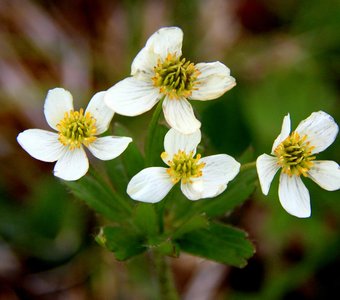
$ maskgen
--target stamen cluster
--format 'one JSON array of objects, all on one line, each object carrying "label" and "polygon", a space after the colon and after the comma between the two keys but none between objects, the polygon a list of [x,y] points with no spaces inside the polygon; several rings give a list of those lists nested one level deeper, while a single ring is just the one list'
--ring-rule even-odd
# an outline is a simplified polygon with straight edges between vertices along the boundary
[{"label": "stamen cluster", "polygon": [[302,175],[307,177],[307,173],[313,165],[313,161],[316,157],[312,155],[312,151],[315,147],[310,145],[310,142],[306,142],[307,136],[305,134],[302,138],[298,133],[294,131],[275,149],[274,153],[278,158],[278,164],[282,167],[282,171],[290,176],[294,175],[298,176]]},{"label": "stamen cluster", "polygon": [[57,124],[57,128],[59,131],[59,140],[64,146],[68,145],[70,150],[74,150],[76,148],[80,148],[83,143],[86,147],[87,146],[96,140],[95,133],[96,135],[96,127],[95,125],[96,121],[95,117],[94,119],[89,111],[84,115],[83,109],[80,109],[80,111],[74,111],[66,112],[63,119]]},{"label": "stamen cluster", "polygon": [[[188,155],[186,152],[179,150],[177,154],[174,155],[172,161],[168,162],[170,168],[167,169],[167,173],[171,176],[173,183],[178,183],[181,179],[183,183],[192,183],[192,178],[197,178],[202,176],[202,168],[206,165],[203,162],[199,163],[201,156],[200,154],[197,154],[195,158],[192,150]],[[162,152],[162,157],[164,157],[168,154],[166,152]]]},{"label": "stamen cluster", "polygon": [[155,86],[160,88],[160,92],[167,95],[172,99],[177,99],[180,97],[189,97],[194,89],[195,84],[197,78],[200,73],[195,67],[194,63],[192,63],[184,58],[180,59],[181,58],[169,53],[164,61],[162,61],[159,59],[157,64],[154,68],[155,75],[152,79]]}]

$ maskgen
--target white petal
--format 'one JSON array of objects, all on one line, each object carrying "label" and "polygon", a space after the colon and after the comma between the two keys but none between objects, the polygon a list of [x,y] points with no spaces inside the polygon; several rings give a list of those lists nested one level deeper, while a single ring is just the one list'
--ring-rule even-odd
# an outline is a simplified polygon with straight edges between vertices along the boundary
[{"label": "white petal", "polygon": [[223,64],[219,62],[214,62],[210,63],[199,63],[194,66],[202,73],[198,77],[195,86],[196,90],[193,90],[192,94],[188,99],[201,100],[210,100],[215,99],[219,97],[232,88],[236,85],[236,81],[230,74],[230,70]]},{"label": "white petal", "polygon": [[164,116],[168,124],[173,128],[183,133],[184,134],[188,134],[192,133],[196,131],[200,128],[201,124],[196,118],[194,114],[193,109],[190,103],[184,98],[174,99],[170,99],[166,97],[163,103],[163,108]]},{"label": "white petal", "polygon": [[87,173],[89,167],[89,163],[85,152],[83,148],[77,148],[71,151],[71,150],[66,151],[62,157],[58,160],[54,168],[54,175],[62,179],[69,181],[77,180],[83,176]]},{"label": "white petal", "polygon": [[203,186],[203,180],[200,178],[192,181],[192,183],[186,182],[188,183],[185,183],[181,182],[181,189],[184,195],[190,200],[198,200],[202,198]]},{"label": "white petal", "polygon": [[336,162],[332,161],[313,161],[314,164],[312,168],[308,171],[308,176],[321,187],[329,191],[334,191],[340,189],[340,168],[338,164]]},{"label": "white petal", "polygon": [[57,160],[62,156],[66,149],[65,146],[60,143],[58,139],[58,135],[59,134],[39,129],[30,129],[26,130],[18,135],[17,140],[21,147],[26,151],[33,157],[39,160],[47,162],[53,162]]},{"label": "white petal", "polygon": [[170,176],[166,173],[166,168],[158,167],[151,167],[142,170],[131,179],[129,183],[127,188],[127,192],[132,199],[139,201],[150,203],[155,203],[160,201],[166,196],[173,186]]},{"label": "white petal", "polygon": [[150,83],[144,81],[138,80],[132,77],[129,77],[119,82],[107,91],[104,97],[105,103],[115,112],[122,115],[129,116],[134,116],[139,115],[151,109],[158,101],[160,97],[159,91],[154,87],[152,85],[151,80]]},{"label": "white petal", "polygon": [[280,202],[284,209],[290,214],[300,218],[305,218],[310,216],[311,214],[310,200],[309,193],[307,189],[299,176],[294,176],[290,177],[290,176],[282,172],[280,176],[279,191],[279,196]]},{"label": "white petal", "polygon": [[132,139],[128,137],[106,136],[107,137],[102,137],[98,138],[92,143],[88,146],[88,148],[93,155],[99,159],[104,160],[108,160],[113,159],[120,155],[127,147],[130,142],[132,142]]},{"label": "white petal", "polygon": [[137,77],[138,79],[151,80],[151,79],[154,75],[154,68],[157,64],[159,57],[160,56],[156,54],[148,48],[144,47],[137,55],[133,61],[131,67],[131,75]]},{"label": "white petal", "polygon": [[266,154],[263,154],[257,158],[256,162],[256,166],[259,179],[262,191],[264,195],[267,195],[269,191],[271,183],[276,173],[280,167],[277,163],[277,158]]},{"label": "white petal", "polygon": [[240,168],[240,164],[232,157],[228,155],[224,154],[219,154],[205,157],[200,160],[200,162],[204,162],[206,164],[202,171],[203,188],[201,198],[209,198],[217,196],[223,192],[227,187],[228,182],[235,178],[239,172]]},{"label": "white petal", "polygon": [[50,127],[57,130],[56,125],[63,119],[66,112],[73,110],[73,98],[70,92],[62,88],[55,88],[48,91],[44,106],[44,111],[45,117]]},{"label": "white petal", "polygon": [[158,30],[158,31],[151,35],[146,44],[145,48],[146,48],[158,55],[164,60],[169,53],[174,54],[178,57],[182,55],[182,49],[183,33],[181,29],[177,27],[165,27]]},{"label": "white petal", "polygon": [[324,150],[333,143],[337,135],[339,129],[333,118],[328,114],[322,111],[318,111],[313,113],[306,119],[301,122],[296,129],[300,136],[307,135],[307,139],[311,144],[311,145],[315,147],[312,151],[312,153],[318,153]]},{"label": "white petal", "polygon": [[97,129],[96,134],[100,134],[106,131],[107,130],[112,119],[114,114],[114,112],[105,104],[104,99],[105,92],[97,92],[92,98],[89,103],[87,107],[86,112],[90,112],[92,116],[96,119],[96,127]]},{"label": "white petal", "polygon": [[289,135],[291,130],[291,124],[290,117],[289,113],[284,117],[283,121],[280,135],[276,138],[273,144],[271,154],[274,154],[274,151],[280,143],[284,141]]},{"label": "white petal", "polygon": [[167,164],[168,160],[172,160],[174,154],[178,153],[179,150],[189,153],[193,151],[194,155],[196,153],[196,149],[201,140],[201,132],[198,128],[194,133],[190,134],[183,134],[176,130],[172,128],[166,133],[164,140],[164,147],[165,151],[168,155],[164,160],[165,164],[166,162]]}]

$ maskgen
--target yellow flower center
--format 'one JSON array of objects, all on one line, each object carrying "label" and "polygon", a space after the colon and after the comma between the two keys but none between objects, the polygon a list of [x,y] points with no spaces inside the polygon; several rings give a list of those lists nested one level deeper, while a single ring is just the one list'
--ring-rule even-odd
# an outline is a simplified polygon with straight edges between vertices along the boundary
[{"label": "yellow flower center", "polygon": [[307,134],[302,137],[296,132],[292,132],[290,136],[285,139],[274,151],[274,153],[278,159],[278,164],[282,167],[282,171],[290,176],[294,175],[298,176],[302,175],[306,177],[308,172],[313,165],[313,161],[316,157],[312,155],[312,151],[315,147],[310,145],[310,142],[306,142]]},{"label": "yellow flower center", "polygon": [[164,61],[162,61],[159,59],[157,64],[154,68],[155,75],[152,79],[153,83],[155,87],[159,87],[160,92],[168,96],[172,99],[177,99],[180,97],[184,97],[186,98],[190,96],[195,88],[196,80],[200,72],[196,69],[194,64],[186,60],[185,58],[181,59],[175,55],[169,53]]},{"label": "yellow flower center", "polygon": [[[202,155],[198,154],[194,158],[193,151],[187,154],[186,152],[179,150],[177,154],[174,155],[172,161],[168,161],[169,167],[166,172],[171,176],[173,183],[178,183],[181,179],[183,183],[192,183],[192,178],[197,178],[202,176],[202,170],[205,165],[203,162],[199,163],[201,156]],[[164,152],[160,155],[164,160],[168,154]]]},{"label": "yellow flower center", "polygon": [[56,126],[59,131],[59,140],[63,145],[68,146],[70,150],[74,150],[76,148],[80,148],[83,143],[86,147],[87,146],[96,140],[95,134],[97,129],[95,125],[96,119],[92,117],[91,113],[87,112],[84,116],[83,108],[78,111],[74,111],[66,112],[63,119]]}]

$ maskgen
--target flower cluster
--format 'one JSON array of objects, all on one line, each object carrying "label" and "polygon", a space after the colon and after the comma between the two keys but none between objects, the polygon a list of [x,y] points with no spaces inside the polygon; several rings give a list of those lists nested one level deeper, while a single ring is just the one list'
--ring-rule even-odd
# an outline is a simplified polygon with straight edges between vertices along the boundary
[{"label": "flower cluster", "polygon": [[[150,110],[157,102],[161,101],[165,120],[171,127],[164,139],[164,152],[160,154],[167,167],[150,167],[142,170],[132,178],[127,187],[127,193],[132,199],[144,202],[154,203],[162,200],[176,183],[180,182],[182,192],[190,200],[215,197],[225,191],[227,184],[240,172],[240,164],[233,158],[226,154],[213,155],[202,158],[196,151],[201,140],[200,123],[195,116],[191,105],[188,100],[198,100],[203,101],[216,99],[236,85],[235,79],[230,75],[230,71],[222,62],[199,63],[195,64],[182,57],[183,31],[176,27],[166,27],[160,29],[151,36],[132,62],[131,76],[117,83],[106,91],[95,94],[85,110],[74,111],[72,95],[67,91],[59,87],[49,91],[45,102],[44,111],[47,122],[54,132],[37,129],[29,129],[19,134],[17,139],[20,145],[34,158],[48,162],[57,161],[54,170],[54,175],[65,180],[76,180],[85,175],[89,167],[88,159],[84,150],[84,146],[96,157],[102,160],[110,160],[121,154],[132,140],[128,137],[107,136],[98,137],[107,130],[115,112],[127,116],[136,116]],[[281,168],[279,191],[279,198],[282,205],[287,212],[298,217],[307,217],[311,214],[309,194],[301,179],[301,175],[310,178],[326,190],[336,190],[340,188],[340,166],[334,161],[317,161],[315,155],[328,147],[336,139],[338,127],[333,118],[321,111],[313,114],[299,124],[295,131],[290,134],[290,118],[288,114],[284,119],[281,133],[275,141],[270,155],[264,154],[257,158],[256,165],[262,192],[267,195],[275,174]]]}]

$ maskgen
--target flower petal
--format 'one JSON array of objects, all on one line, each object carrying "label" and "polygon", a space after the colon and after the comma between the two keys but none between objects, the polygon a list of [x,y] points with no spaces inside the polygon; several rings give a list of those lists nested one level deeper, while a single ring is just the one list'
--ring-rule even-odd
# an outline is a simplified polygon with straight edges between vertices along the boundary
[{"label": "flower petal", "polygon": [[330,191],[334,191],[340,189],[340,168],[338,164],[336,162],[332,161],[313,161],[314,164],[312,168],[308,171],[308,176],[321,187],[326,190]]},{"label": "flower petal", "polygon": [[290,117],[289,113],[284,117],[282,125],[281,132],[277,138],[275,140],[273,144],[271,154],[274,154],[274,151],[280,143],[284,141],[289,135],[291,130],[291,124]]},{"label": "flower petal", "polygon": [[199,63],[194,66],[200,71],[200,75],[198,76],[197,81],[195,87],[196,89],[192,91],[192,95],[188,99],[201,100],[209,100],[216,99],[235,86],[236,84],[235,78],[230,75],[230,70],[225,65],[220,62],[213,62],[209,63]]},{"label": "flower petal", "polygon": [[26,130],[18,135],[17,140],[21,147],[33,157],[39,160],[47,162],[53,162],[59,159],[64,153],[66,148],[59,142],[57,133],[55,133],[39,129],[30,129]]},{"label": "flower petal", "polygon": [[166,168],[158,167],[151,167],[142,170],[131,179],[129,183],[127,188],[127,192],[132,199],[139,201],[150,203],[155,203],[160,201],[166,196],[173,186],[170,176],[166,173]]},{"label": "flower petal", "polygon": [[177,27],[163,27],[150,36],[146,44],[145,48],[146,48],[158,55],[164,60],[169,53],[174,54],[178,57],[182,55],[182,49],[183,33],[181,29]]},{"label": "flower petal", "polygon": [[315,147],[312,151],[312,153],[318,153],[324,150],[333,143],[337,135],[339,129],[333,118],[328,114],[322,111],[318,111],[313,113],[306,119],[301,122],[295,130],[302,136],[307,134],[307,139],[311,144],[311,145]]},{"label": "flower petal", "polygon": [[168,160],[172,160],[174,154],[177,154],[179,150],[189,153],[193,151],[194,155],[196,153],[196,149],[201,140],[201,132],[198,128],[194,133],[190,134],[183,134],[176,130],[172,128],[166,133],[164,140],[164,146],[165,152],[169,155],[165,158],[164,162],[167,163]]},{"label": "flower petal", "polygon": [[201,198],[209,198],[217,196],[223,192],[227,187],[228,182],[235,178],[239,172],[240,168],[240,163],[236,161],[233,157],[225,154],[220,154],[204,157],[199,161],[206,164],[202,171],[203,190],[202,188]]},{"label": "flower petal", "polygon": [[50,127],[57,130],[56,125],[63,119],[66,112],[73,110],[73,98],[70,92],[62,88],[55,88],[50,90],[49,89],[45,102],[44,107],[44,111],[45,117]]},{"label": "flower petal", "polygon": [[154,68],[157,64],[159,58],[160,57],[148,48],[144,46],[137,55],[133,61],[131,67],[131,75],[138,78],[139,79],[147,81],[151,81],[151,79],[154,75]]},{"label": "flower petal", "polygon": [[86,112],[90,112],[92,116],[96,119],[96,136],[98,133],[98,135],[104,132],[108,129],[110,123],[113,117],[114,113],[111,109],[108,108],[104,101],[104,98],[105,92],[97,92],[92,98],[89,103],[87,107]]},{"label": "flower petal", "polygon": [[310,216],[311,214],[310,200],[309,193],[307,189],[299,176],[290,176],[282,172],[280,176],[279,191],[279,196],[280,202],[284,209],[290,214],[300,218],[305,218]]},{"label": "flower petal", "polygon": [[175,99],[171,99],[166,96],[163,103],[163,108],[164,116],[168,124],[173,128],[179,131],[184,134],[190,134],[196,131],[200,128],[201,124],[196,118],[194,114],[193,109],[190,103],[184,98]]},{"label": "flower petal", "polygon": [[102,137],[98,138],[92,143],[88,146],[88,148],[93,155],[99,159],[104,160],[108,160],[113,159],[119,156],[127,147],[130,142],[132,142],[132,139],[128,137],[106,136],[107,137]]},{"label": "flower petal", "polygon": [[192,180],[192,183],[189,182],[185,183],[181,182],[181,189],[183,193],[189,200],[194,200],[192,201],[198,200],[202,198],[203,185],[203,181],[202,178],[199,178],[195,180]]},{"label": "flower petal", "polygon": [[129,77],[119,82],[107,91],[104,97],[105,103],[115,112],[122,115],[129,116],[134,116],[139,115],[149,110],[159,101],[160,95],[158,90],[152,86],[151,82],[149,83],[144,81],[138,80],[132,77]]},{"label": "flower petal", "polygon": [[89,167],[89,163],[85,152],[83,148],[77,148],[73,150],[69,150],[65,152],[63,156],[59,158],[54,168],[54,175],[62,179],[69,181],[77,180],[83,176],[87,173]]},{"label": "flower petal", "polygon": [[256,166],[259,179],[263,195],[267,195],[269,191],[271,183],[276,173],[279,169],[280,167],[277,163],[277,158],[266,154],[263,154],[257,158],[256,162]]}]

